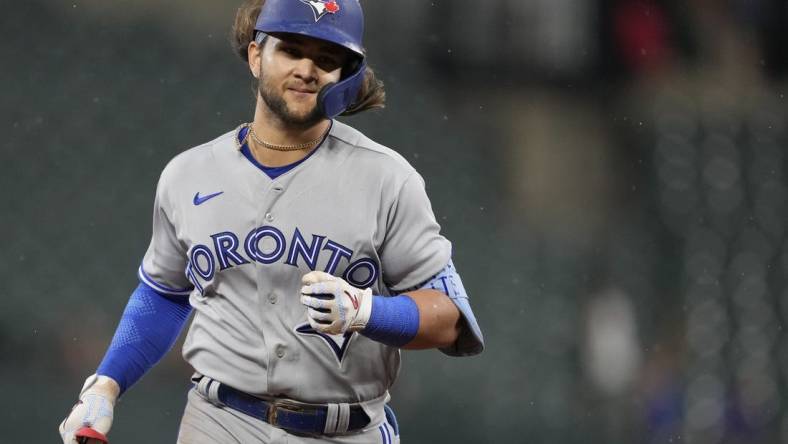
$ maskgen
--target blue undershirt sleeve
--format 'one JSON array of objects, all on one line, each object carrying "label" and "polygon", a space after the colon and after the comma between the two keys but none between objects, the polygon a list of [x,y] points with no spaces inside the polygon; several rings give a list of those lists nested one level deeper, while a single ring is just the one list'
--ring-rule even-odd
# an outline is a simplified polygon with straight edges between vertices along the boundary
[{"label": "blue undershirt sleeve", "polygon": [[96,373],[110,377],[119,383],[122,393],[136,382],[171,349],[184,327],[192,309],[187,298],[182,296],[176,297],[160,293],[144,283],[140,283],[131,296],[122,316],[111,343]]}]

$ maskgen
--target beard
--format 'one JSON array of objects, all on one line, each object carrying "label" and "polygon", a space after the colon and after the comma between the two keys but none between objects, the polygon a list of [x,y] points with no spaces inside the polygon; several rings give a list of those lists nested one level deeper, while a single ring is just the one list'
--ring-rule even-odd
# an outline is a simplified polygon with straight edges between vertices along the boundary
[{"label": "beard", "polygon": [[259,75],[258,92],[260,96],[271,111],[283,124],[293,127],[307,129],[321,122],[325,118],[316,103],[308,112],[299,114],[290,109],[282,94],[277,91],[273,86],[268,83],[261,64]]}]

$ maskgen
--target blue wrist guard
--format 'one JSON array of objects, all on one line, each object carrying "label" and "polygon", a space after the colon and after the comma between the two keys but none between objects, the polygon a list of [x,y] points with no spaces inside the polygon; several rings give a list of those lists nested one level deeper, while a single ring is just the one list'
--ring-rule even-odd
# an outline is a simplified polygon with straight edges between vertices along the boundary
[{"label": "blue wrist guard", "polygon": [[362,333],[366,337],[390,346],[401,347],[411,342],[418,332],[419,326],[419,310],[412,298],[406,295],[400,295],[391,297],[379,296],[373,296],[370,318]]}]

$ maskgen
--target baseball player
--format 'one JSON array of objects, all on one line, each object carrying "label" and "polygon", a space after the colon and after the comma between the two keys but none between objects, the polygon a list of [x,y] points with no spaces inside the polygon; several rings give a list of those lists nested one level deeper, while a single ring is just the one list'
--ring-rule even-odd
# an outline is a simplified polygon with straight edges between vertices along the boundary
[{"label": "baseball player", "polygon": [[397,443],[400,436],[388,393],[400,370],[400,349],[438,348],[452,357],[481,353],[484,341],[451,258],[451,243],[440,234],[421,176],[401,156],[334,118],[383,106],[384,90],[367,63],[362,43],[363,15],[359,0],[258,0],[239,8],[234,28],[234,42],[257,82],[255,120],[175,157],[162,171],[154,201],[152,239],[138,271],[140,283],[131,296],[112,341],[95,374],[87,378],[75,406],[58,428],[64,443],[106,442],[117,399],[169,351],[193,311],[194,315],[182,353],[195,372],[179,431],[178,443]]}]

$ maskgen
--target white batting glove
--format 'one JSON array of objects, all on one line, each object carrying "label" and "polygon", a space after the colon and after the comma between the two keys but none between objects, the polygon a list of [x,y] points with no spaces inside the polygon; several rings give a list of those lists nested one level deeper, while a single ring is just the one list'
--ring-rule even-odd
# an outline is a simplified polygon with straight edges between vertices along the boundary
[{"label": "white batting glove", "polygon": [[307,315],[309,323],[315,330],[330,334],[342,334],[348,331],[359,331],[364,329],[370,317],[372,306],[372,292],[370,288],[360,289],[352,286],[342,279],[324,272],[316,271],[305,274],[302,279],[301,301],[307,308]]},{"label": "white batting glove", "polygon": [[[112,426],[114,405],[118,396],[119,389],[113,379],[103,376],[99,376],[94,374],[87,378],[80,393],[78,402],[74,406],[69,414],[60,424],[59,431],[64,444],[100,443],[107,442],[106,435]],[[92,438],[85,441],[78,439],[77,434]],[[83,430],[88,428],[93,430]]]}]

